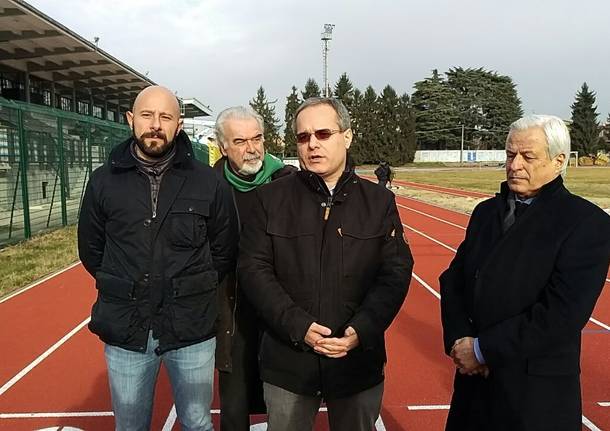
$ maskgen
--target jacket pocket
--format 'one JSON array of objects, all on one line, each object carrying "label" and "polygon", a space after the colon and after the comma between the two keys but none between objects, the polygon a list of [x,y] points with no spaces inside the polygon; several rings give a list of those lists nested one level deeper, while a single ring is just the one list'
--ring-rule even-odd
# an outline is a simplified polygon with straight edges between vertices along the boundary
[{"label": "jacket pocket", "polygon": [[173,245],[180,248],[199,248],[205,243],[207,236],[207,232],[206,219],[209,215],[209,201],[190,199],[176,199],[168,215],[168,219],[170,235],[169,241]]},{"label": "jacket pocket", "polygon": [[575,375],[580,373],[579,357],[578,353],[572,353],[555,356],[551,356],[534,358],[527,359],[527,372],[529,375],[548,376]]},{"label": "jacket pocket", "polygon": [[367,289],[373,281],[380,267],[384,243],[387,240],[384,231],[360,232],[344,229],[339,232],[341,239],[341,264],[343,275],[342,300],[360,303],[365,295]]},{"label": "jacket pocket", "polygon": [[133,281],[116,276],[105,272],[100,271],[96,273],[96,286],[98,290],[98,297],[92,308],[91,321],[89,325],[90,329],[104,340],[113,343],[123,343],[136,331],[139,316],[136,299],[134,295],[134,291],[135,285]]},{"label": "jacket pocket", "polygon": [[172,280],[172,292],[170,304],[171,320],[175,336],[181,341],[194,341],[204,338],[213,334],[217,317],[218,297],[217,299],[218,275],[216,271],[211,270],[201,273],[176,278]]},{"label": "jacket pocket", "polygon": [[[316,248],[315,237],[312,231],[301,230],[299,226],[293,224],[289,226],[283,221],[279,223],[272,220],[266,227],[266,234],[270,237],[272,244],[275,274],[278,281],[286,292],[298,305],[305,309],[307,300],[311,303],[312,297],[312,292],[310,288],[318,283],[318,278],[315,271],[316,265],[314,259],[307,258]],[[308,286],[307,290],[302,288]]]}]

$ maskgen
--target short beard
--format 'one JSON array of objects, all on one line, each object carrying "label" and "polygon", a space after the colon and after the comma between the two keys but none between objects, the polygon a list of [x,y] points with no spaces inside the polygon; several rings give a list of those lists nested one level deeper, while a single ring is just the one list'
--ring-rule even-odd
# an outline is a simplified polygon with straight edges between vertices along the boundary
[{"label": "short beard", "polygon": [[260,159],[258,159],[256,164],[244,163],[241,168],[236,172],[239,174],[245,176],[255,175],[256,174],[262,169],[263,165],[263,161]]},{"label": "short beard", "polygon": [[[171,141],[167,141],[167,136],[162,132],[155,133],[149,132],[144,133],[139,137],[135,136],[135,130],[132,134],[138,148],[146,157],[154,159],[159,159],[166,155],[174,147],[176,134]],[[163,144],[152,147],[147,146],[144,141],[147,138],[152,138],[154,137],[163,141]]]}]

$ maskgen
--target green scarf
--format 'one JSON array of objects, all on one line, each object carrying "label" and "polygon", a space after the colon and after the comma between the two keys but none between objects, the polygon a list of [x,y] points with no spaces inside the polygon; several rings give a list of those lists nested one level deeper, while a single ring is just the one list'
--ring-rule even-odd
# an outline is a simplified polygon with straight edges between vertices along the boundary
[{"label": "green scarf", "polygon": [[280,169],[284,167],[284,165],[280,159],[270,154],[266,153],[264,157],[262,169],[257,173],[252,181],[248,181],[240,177],[231,171],[228,160],[225,161],[224,169],[224,173],[227,180],[234,188],[241,192],[248,192],[263,184],[269,183],[273,174]]}]

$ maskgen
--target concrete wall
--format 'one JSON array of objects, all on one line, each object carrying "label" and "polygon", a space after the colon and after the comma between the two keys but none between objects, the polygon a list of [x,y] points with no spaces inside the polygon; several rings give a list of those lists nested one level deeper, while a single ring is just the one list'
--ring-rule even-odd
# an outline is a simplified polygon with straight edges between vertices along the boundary
[{"label": "concrete wall", "polygon": [[[460,163],[460,150],[418,150],[415,154],[414,163],[430,162],[450,162]],[[475,163],[479,162],[492,163],[504,163],[506,160],[506,155],[505,150],[464,150],[462,158],[464,163]]]}]

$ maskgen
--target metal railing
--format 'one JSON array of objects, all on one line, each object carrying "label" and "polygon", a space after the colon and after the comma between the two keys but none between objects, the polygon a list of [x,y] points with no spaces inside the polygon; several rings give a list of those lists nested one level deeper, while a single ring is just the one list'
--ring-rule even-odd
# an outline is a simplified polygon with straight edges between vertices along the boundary
[{"label": "metal railing", "polygon": [[130,131],[128,126],[57,109],[4,99],[0,97],[0,246],[29,238],[36,233],[76,223],[84,190],[92,170],[104,163],[111,148],[129,136]]}]

